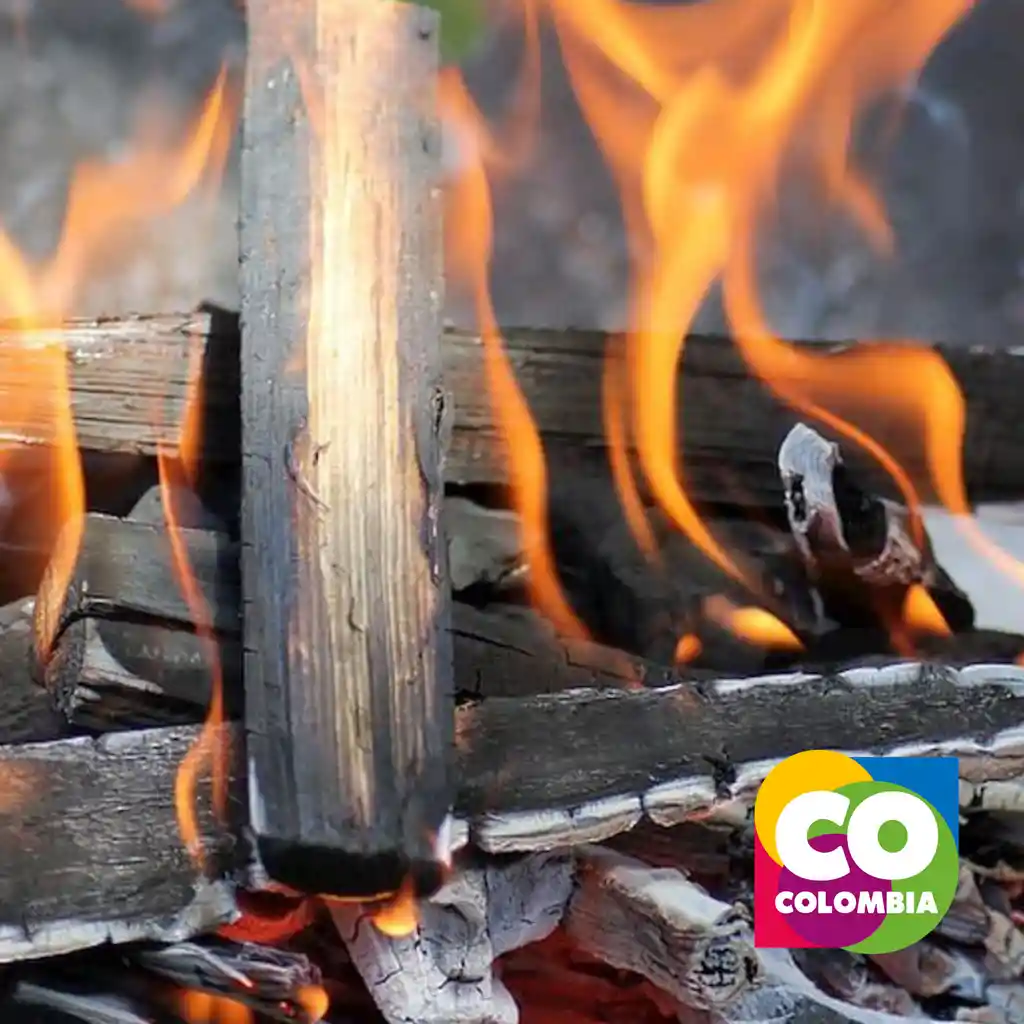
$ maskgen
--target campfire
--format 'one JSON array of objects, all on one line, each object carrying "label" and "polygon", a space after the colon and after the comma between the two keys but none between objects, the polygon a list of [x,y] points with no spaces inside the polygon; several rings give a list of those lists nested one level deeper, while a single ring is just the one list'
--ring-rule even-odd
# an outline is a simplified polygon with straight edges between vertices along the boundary
[{"label": "campfire", "polygon": [[[783,180],[805,181],[808,209],[845,217],[880,251],[899,259],[883,203],[850,154],[862,115],[901,99],[940,42],[970,13],[969,0],[718,0],[656,7],[616,0],[518,0],[525,50],[515,103],[501,123],[487,123],[455,67],[438,68],[438,15],[388,0],[249,0],[246,81],[222,68],[182,139],[152,113],[129,154],[77,167],[55,251],[39,263],[0,233],[0,416],[3,420],[0,647],[0,955],[4,1020],[103,1024],[296,1022],[736,1022],[818,1015],[871,1024],[907,1017],[1014,1024],[1024,1019],[1024,633],[1014,629],[1024,566],[990,527],[1024,492],[1015,402],[1024,380],[1018,351],[853,339],[844,346],[779,338],[761,307],[757,254]],[[791,754],[814,749],[960,758],[960,877],[953,905],[933,934],[900,953],[754,949],[752,921],[753,801],[767,772]],[[616,334],[500,328],[489,293],[495,193],[531,176],[544,33],[553,33],[581,109],[617,185],[635,262],[627,329]],[[137,231],[215,189],[241,126],[241,307],[87,320],[72,317],[81,282]],[[727,337],[693,333],[697,310],[717,287],[731,328]],[[441,323],[445,290],[474,308],[475,330]],[[140,17],[162,18],[164,4],[133,3]]]}]

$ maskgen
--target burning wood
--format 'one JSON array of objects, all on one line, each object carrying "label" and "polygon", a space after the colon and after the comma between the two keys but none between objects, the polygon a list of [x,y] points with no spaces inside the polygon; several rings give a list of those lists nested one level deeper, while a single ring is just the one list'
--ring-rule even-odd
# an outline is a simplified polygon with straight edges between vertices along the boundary
[{"label": "burning wood", "polygon": [[711,1011],[726,1006],[759,980],[760,967],[753,949],[751,923],[745,910],[714,899],[678,871],[653,868],[610,851],[584,848],[577,852],[578,881],[568,908],[566,927],[569,936],[583,951],[617,967],[641,974],[686,1006]]},{"label": "burning wood", "polygon": [[897,634],[905,630],[943,635],[972,629],[975,614],[968,598],[936,562],[919,510],[864,492],[850,476],[837,446],[804,424],[797,423],[786,437],[779,450],[779,466],[790,528],[827,612],[841,626],[877,624],[878,631],[889,630],[897,647],[909,645]]},{"label": "burning wood", "polygon": [[434,111],[421,102],[437,88],[438,16],[414,5],[251,0],[242,176],[242,586],[245,602],[245,709],[252,823],[266,869],[281,883],[361,896],[396,891],[408,871],[426,889],[438,885],[436,837],[452,802],[448,769],[452,722],[448,573],[441,525],[442,471],[449,421],[438,346],[443,288],[441,260],[440,150]]},{"label": "burning wood", "polygon": [[[68,321],[58,334],[15,323],[0,326],[0,350],[36,349],[47,339],[64,344],[78,444],[88,451],[154,456],[159,445],[174,451],[192,383],[182,369],[198,361],[203,367],[202,428],[196,444],[206,465],[236,466],[239,448],[239,339],[237,313],[215,310],[173,315]],[[730,338],[693,335],[687,340],[685,361],[679,375],[681,435],[693,496],[707,501],[751,507],[778,507],[781,496],[777,465],[778,442],[800,416],[780,404],[751,373]],[[603,355],[613,337],[583,332],[510,329],[505,332],[506,350],[552,460],[578,462],[580,453],[607,443],[601,418],[599,384]],[[954,346],[904,346],[925,356],[936,352],[949,367],[965,397],[967,427],[963,456],[968,492],[976,502],[1020,499],[1024,494],[1024,475],[1016,423],[997,411],[1010,407],[1024,380],[1024,361],[1018,353],[971,344]],[[448,327],[441,342],[445,387],[451,391],[454,418],[451,448],[444,467],[446,480],[452,484],[507,483],[507,470],[487,393],[480,335]],[[24,420],[11,427],[10,443],[24,443],[29,451],[54,442],[53,422],[27,409]],[[885,436],[889,451],[916,477],[925,473],[921,452],[911,437]],[[891,479],[856,453],[850,453],[852,467],[871,489],[891,493]],[[847,347],[808,341],[799,350],[838,360]],[[0,375],[0,397],[25,383]],[[154,399],[140,395],[140,380]],[[52,383],[38,382],[44,393]],[[164,411],[156,418],[151,405]]]},{"label": "burning wood", "polygon": [[412,934],[390,938],[371,926],[361,908],[340,904],[331,906],[334,920],[354,962],[389,1024],[400,1024],[411,1019],[428,1024],[458,1021],[468,1024],[515,1024],[519,1015],[512,997],[492,972],[492,962],[502,954],[547,937],[559,923],[572,890],[571,859],[563,855],[538,854],[509,865],[462,869],[419,909],[419,920]]},{"label": "burning wood", "polygon": [[0,747],[0,772],[7,802],[0,820],[0,902],[7,910],[0,927],[0,962],[58,954],[108,942],[119,943],[143,940],[176,941],[227,923],[236,912],[230,875],[235,841],[213,828],[204,787],[199,794],[199,818],[209,848],[218,852],[223,864],[219,877],[208,879],[196,872],[177,835],[174,795],[178,765],[195,736],[188,728],[150,733],[123,733],[95,739],[85,737],[54,742]]}]

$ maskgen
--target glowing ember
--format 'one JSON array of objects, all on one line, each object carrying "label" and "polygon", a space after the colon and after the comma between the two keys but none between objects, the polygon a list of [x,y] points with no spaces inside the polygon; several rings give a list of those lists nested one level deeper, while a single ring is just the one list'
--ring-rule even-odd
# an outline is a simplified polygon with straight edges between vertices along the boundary
[{"label": "glowing ember", "polygon": [[176,1010],[188,1024],[254,1024],[255,1018],[252,1010],[240,1002],[226,997],[198,991],[182,991],[178,996]]},{"label": "glowing ember", "polygon": [[295,999],[312,1021],[318,1021],[322,1019],[329,1009],[329,999],[325,990],[319,986],[305,986],[296,993]]},{"label": "glowing ember", "polygon": [[702,653],[703,647],[700,638],[693,634],[684,634],[677,643],[674,654],[674,660],[677,665],[686,664],[696,659]]},{"label": "glowing ember", "polygon": [[315,902],[312,898],[301,896],[295,897],[280,895],[276,893],[250,893],[243,890],[237,893],[236,898],[241,914],[239,919],[218,929],[218,934],[224,938],[239,942],[249,942],[271,945],[285,941],[305,929],[313,920],[315,913]]},{"label": "glowing ember", "polygon": [[765,609],[757,607],[737,607],[721,594],[706,598],[703,604],[704,613],[711,621],[728,630],[741,640],[770,649],[797,651],[804,649],[802,642],[782,621]]}]

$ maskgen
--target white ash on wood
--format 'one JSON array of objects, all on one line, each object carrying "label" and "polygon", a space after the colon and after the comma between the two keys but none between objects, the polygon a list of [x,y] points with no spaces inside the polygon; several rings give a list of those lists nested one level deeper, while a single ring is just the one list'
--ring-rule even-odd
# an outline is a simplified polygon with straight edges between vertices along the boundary
[{"label": "white ash on wood", "polygon": [[[1024,699],[1024,669],[1009,665],[969,665],[959,669],[910,662],[818,674],[806,673],[685,683],[677,673],[597,647],[533,646],[527,629],[514,641],[487,637],[484,614],[474,627],[456,629],[456,684],[468,691],[488,668],[511,677],[550,674],[551,686],[594,680],[604,685],[524,698],[483,698],[457,710],[458,816],[468,821],[472,842],[495,853],[600,841],[646,818],[668,826],[713,808],[748,807],[764,774],[780,759],[805,748],[807,734],[826,747],[888,753],[961,753],[965,781],[973,787],[1006,778],[1006,760],[1024,756]],[[190,614],[174,588],[166,539],[153,527],[107,517],[88,516],[76,589],[83,595],[70,605],[82,618],[62,620],[58,646],[86,642],[76,638],[76,627],[93,617],[101,631],[124,601],[160,620],[187,626]],[[216,564],[226,551],[223,542],[201,530],[181,531],[204,598],[210,602],[226,643],[237,636],[237,595]],[[95,679],[103,666],[71,650],[64,660],[90,666],[90,719],[101,718],[107,691]],[[83,679],[72,672],[62,675],[55,692],[62,707],[82,706]],[[596,666],[638,671],[636,678],[671,683],[650,689],[627,689],[628,679]],[[130,701],[132,688],[122,687],[117,700]],[[164,581],[159,588],[142,585],[151,580]],[[193,704],[197,720],[206,707]]]},{"label": "white ash on wood", "polygon": [[532,855],[511,864],[460,869],[436,894],[419,905],[419,924],[410,936],[392,938],[378,931],[361,908],[344,904],[332,904],[332,914],[352,959],[389,1024],[517,1024],[519,1013],[510,994],[493,971],[493,960],[505,953],[548,936],[560,922],[572,890],[572,857],[562,853]]},{"label": "white ash on wood", "polygon": [[595,847],[576,849],[577,880],[566,916],[566,929],[571,940],[587,953],[614,966],[641,974],[680,1002],[703,1011],[724,1008],[760,980],[761,970],[752,942],[752,927],[747,911],[715,899],[677,870],[651,867],[616,852]]},{"label": "white ash on wood", "polygon": [[197,816],[212,864],[223,858],[220,870],[208,877],[192,862],[180,838],[174,804],[175,780],[179,764],[195,738],[195,729],[184,728],[0,747],[0,774],[4,792],[0,828],[0,962],[55,955],[101,944],[146,940],[179,941],[226,923],[237,914],[229,876],[236,839],[216,827],[210,812],[208,779],[197,789]]},{"label": "white ash on wood", "polygon": [[840,446],[800,421],[794,425],[779,448],[778,461],[789,527],[827,614],[840,626],[873,627],[884,634],[903,619],[902,609],[908,586],[919,585],[932,597],[948,628],[957,633],[973,629],[975,612],[967,596],[936,561],[924,524],[905,504],[864,491],[847,467]]}]

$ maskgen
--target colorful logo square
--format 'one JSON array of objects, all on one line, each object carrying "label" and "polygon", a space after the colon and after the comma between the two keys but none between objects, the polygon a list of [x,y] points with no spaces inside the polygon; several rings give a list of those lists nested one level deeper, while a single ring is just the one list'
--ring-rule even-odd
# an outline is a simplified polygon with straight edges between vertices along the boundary
[{"label": "colorful logo square", "polygon": [[852,757],[832,751],[814,750],[796,754],[777,765],[764,780],[755,802],[754,943],[760,948],[829,948],[876,954],[905,949],[931,932],[951,906],[959,875],[959,782],[957,758]]}]

